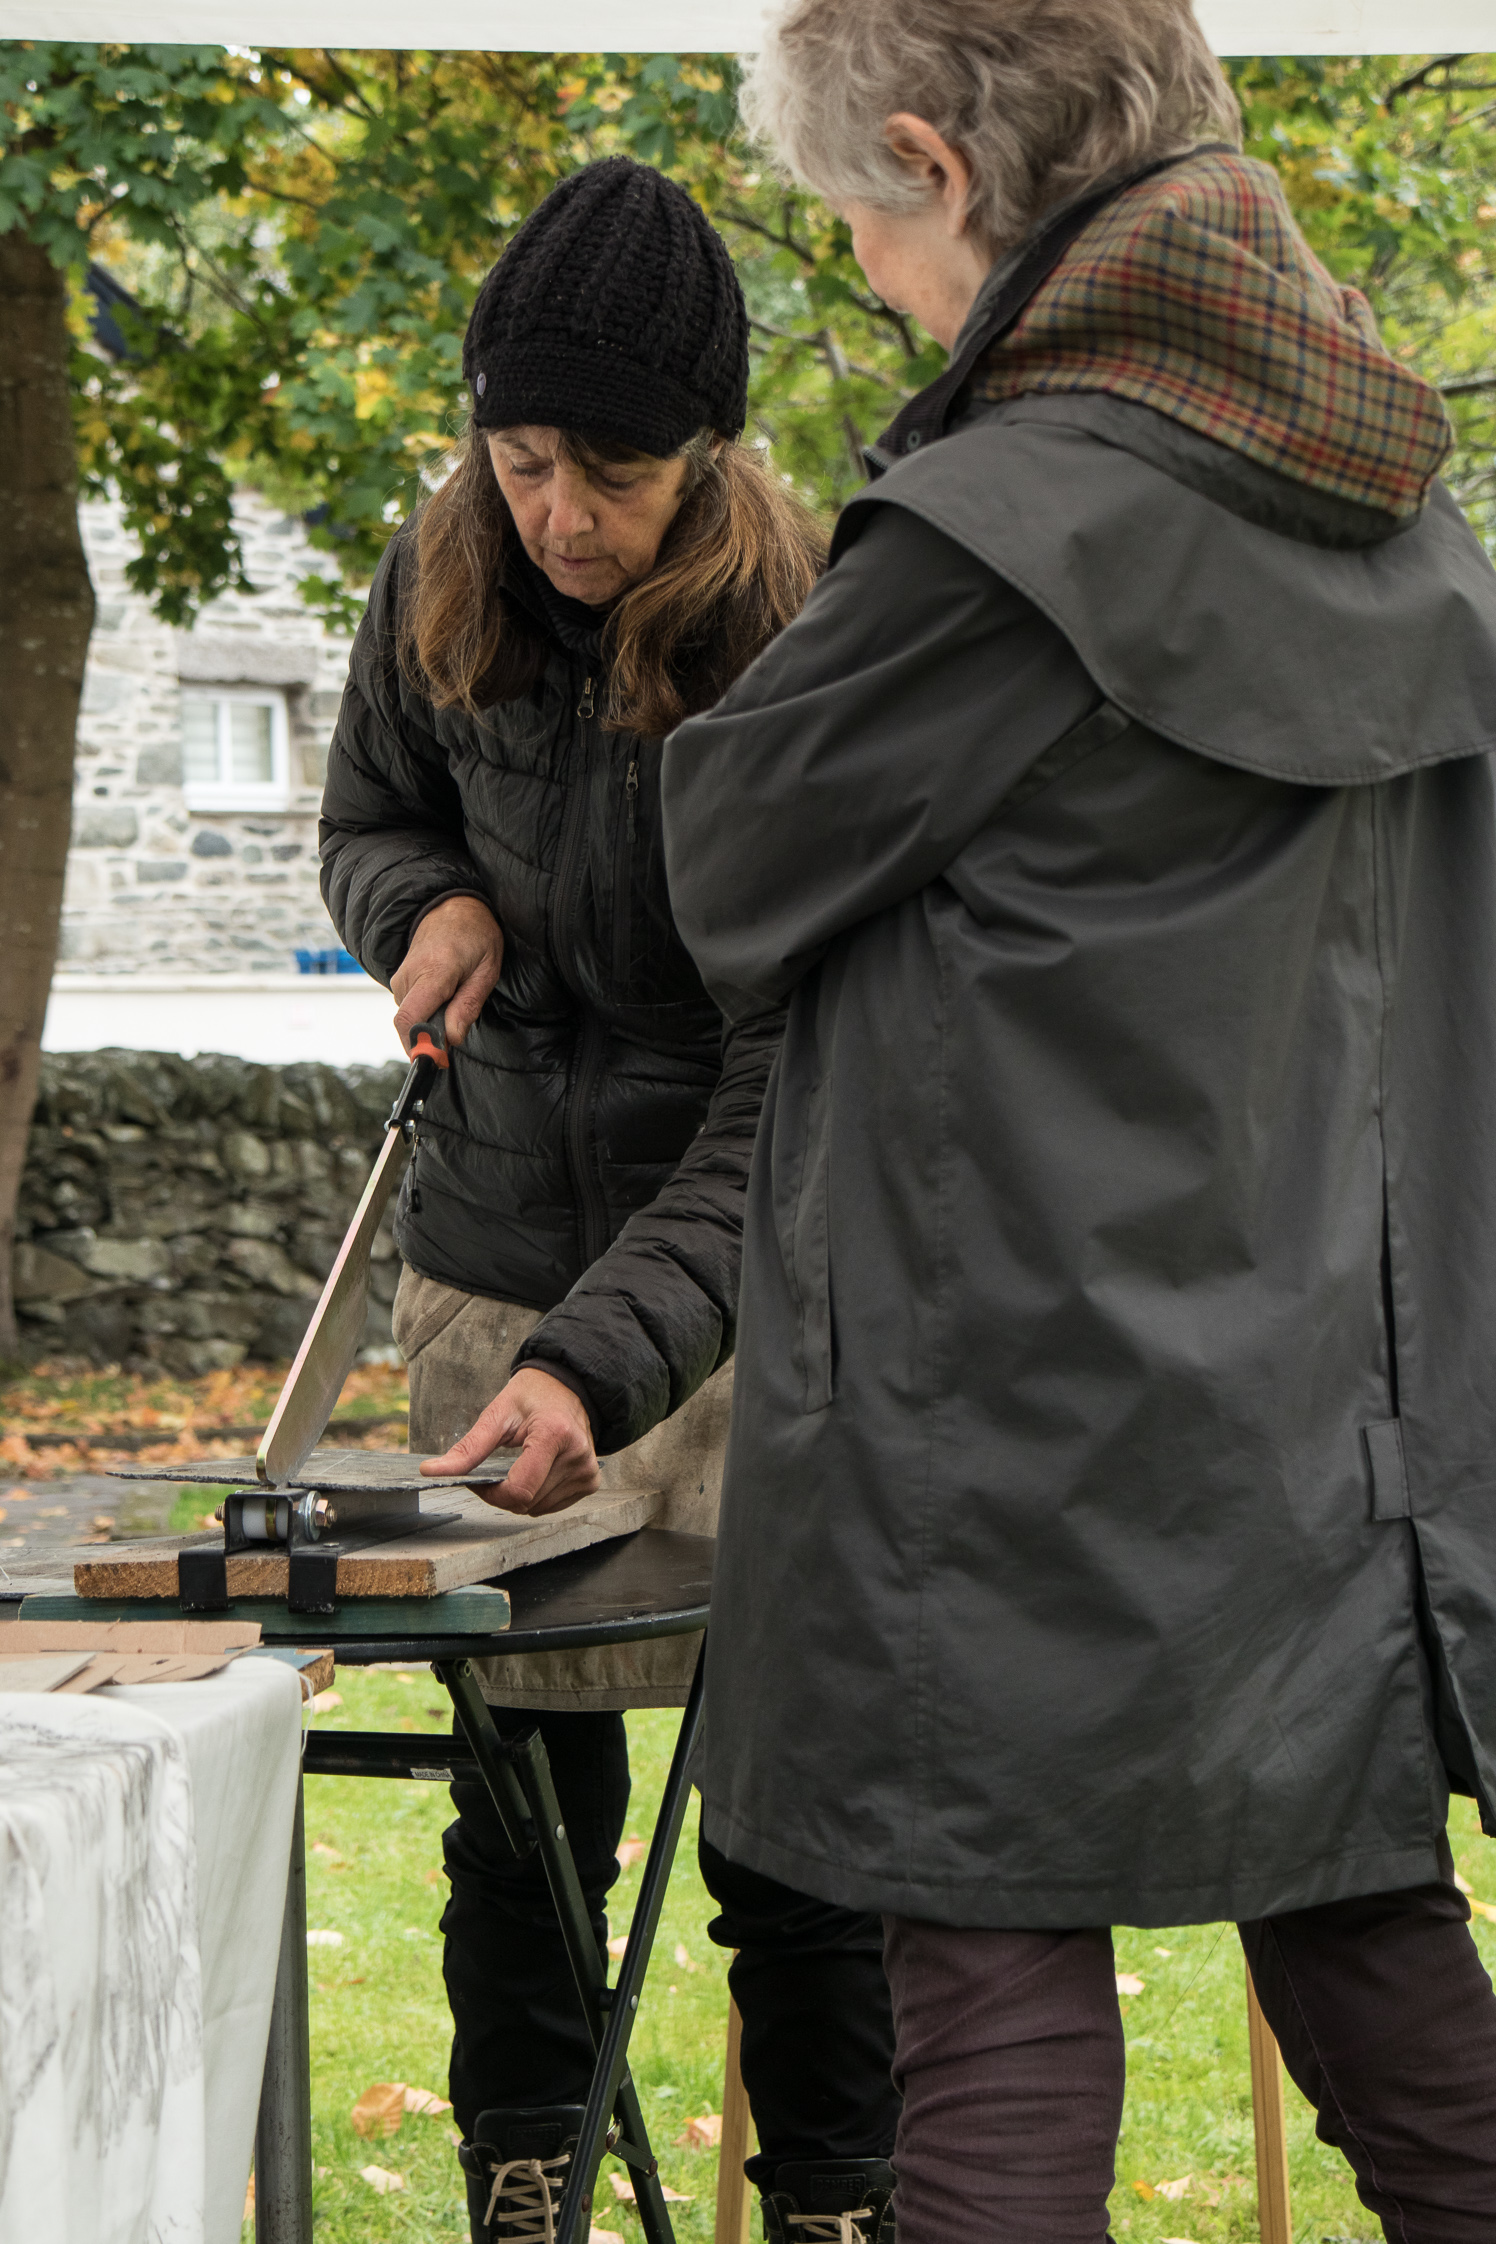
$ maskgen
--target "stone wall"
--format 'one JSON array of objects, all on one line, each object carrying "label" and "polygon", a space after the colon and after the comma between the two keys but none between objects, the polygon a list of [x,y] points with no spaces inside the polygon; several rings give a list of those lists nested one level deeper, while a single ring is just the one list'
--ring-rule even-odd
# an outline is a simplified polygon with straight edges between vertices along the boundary
[{"label": "stone wall", "polygon": [[[294,1353],[384,1136],[383,1124],[403,1074],[401,1067],[336,1069],[317,1063],[265,1066],[223,1057],[104,1051],[46,1055],[18,1211],[15,1280],[24,1360],[64,1356],[189,1377],[250,1358],[283,1359]],[[391,1346],[390,1312],[399,1265],[387,1218],[376,1244],[365,1347]]]},{"label": "stone wall", "polygon": [[[98,604],[87,667],[78,734],[73,831],[59,952],[59,972],[293,970],[295,948],[324,949],[337,943],[318,890],[316,823],[329,741],[346,674],[349,640],[326,633],[299,597],[302,578],[329,565],[309,544],[303,527],[251,492],[234,502],[253,594],[225,593],[203,610],[192,632],[177,632],[157,620],[124,574],[136,551],[112,502],[88,503],[79,512]],[[183,788],[180,697],[183,685],[272,687],[286,696],[292,796],[284,810],[188,811]]]}]

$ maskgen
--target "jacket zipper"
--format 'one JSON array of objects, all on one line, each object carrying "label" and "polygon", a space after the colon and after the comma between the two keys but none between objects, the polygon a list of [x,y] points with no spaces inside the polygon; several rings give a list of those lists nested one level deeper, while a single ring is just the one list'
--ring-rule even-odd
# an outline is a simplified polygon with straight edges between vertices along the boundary
[{"label": "jacket zipper", "polygon": [[[582,1267],[590,1267],[608,1246],[607,1214],[590,1131],[593,1100],[602,1057],[603,1033],[593,1014],[587,1010],[579,1027],[566,1096],[565,1139],[577,1210]],[[579,765],[568,793],[552,897],[551,925],[553,951],[558,963],[575,957],[575,912],[587,812],[591,749],[589,722],[595,713],[594,678],[587,676],[576,713],[582,724]]]},{"label": "jacket zipper", "polygon": [[636,803],[639,786],[638,757],[630,757],[624,784],[624,809],[619,819],[615,849],[613,892],[613,976],[621,989],[626,989],[631,975],[632,952],[633,854],[636,831]]}]

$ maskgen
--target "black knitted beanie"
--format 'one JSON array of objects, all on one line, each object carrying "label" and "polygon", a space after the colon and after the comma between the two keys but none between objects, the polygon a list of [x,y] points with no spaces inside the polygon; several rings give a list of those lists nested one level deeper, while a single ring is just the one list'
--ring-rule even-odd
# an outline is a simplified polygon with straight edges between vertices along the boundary
[{"label": "black knitted beanie", "polygon": [[747,311],[726,245],[689,195],[649,166],[615,156],[580,170],[559,183],[525,222],[482,286],[465,335],[463,367],[480,429],[536,424],[610,438],[659,457],[670,456],[705,425],[735,437],[746,423]]}]

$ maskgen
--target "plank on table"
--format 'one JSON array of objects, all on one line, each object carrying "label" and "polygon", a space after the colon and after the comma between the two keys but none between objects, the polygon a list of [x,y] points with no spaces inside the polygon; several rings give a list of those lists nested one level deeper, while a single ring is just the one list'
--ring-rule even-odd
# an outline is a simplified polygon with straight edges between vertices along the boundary
[{"label": "plank on table", "polygon": [[[338,1557],[338,1597],[426,1597],[483,1581],[645,1527],[655,1515],[661,1500],[658,1491],[601,1492],[563,1511],[535,1519],[499,1510],[475,1496],[454,1496],[443,1487],[439,1500],[442,1513],[456,1513],[456,1520]],[[74,1565],[75,1594],[91,1598],[170,1598],[179,1595],[177,1557],[182,1548],[209,1548],[220,1540],[215,1532],[97,1548]],[[286,1595],[289,1562],[283,1551],[267,1550],[231,1554],[226,1562],[229,1598]]]},{"label": "plank on table", "polygon": [[[291,1481],[278,1485],[274,1493],[295,1494],[310,1490],[330,1493],[371,1490],[426,1493],[502,1481],[521,1451],[512,1447],[495,1450],[486,1460],[458,1475],[432,1477],[419,1473],[424,1453],[326,1448],[314,1450]],[[176,1464],[153,1463],[109,1466],[107,1476],[113,1479],[231,1487],[250,1493],[261,1493],[254,1456],[239,1456]]]}]

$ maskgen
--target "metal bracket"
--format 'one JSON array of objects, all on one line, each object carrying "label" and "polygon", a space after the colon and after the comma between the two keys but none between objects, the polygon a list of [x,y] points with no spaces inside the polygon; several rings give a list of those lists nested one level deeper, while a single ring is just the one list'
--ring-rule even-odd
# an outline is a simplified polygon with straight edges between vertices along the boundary
[{"label": "metal bracket", "polygon": [[[230,1608],[226,1562],[230,1556],[286,1555],[288,1563],[286,1607],[292,1613],[327,1616],[337,1611],[337,1569],[339,1557],[453,1522],[461,1514],[420,1512],[417,1492],[355,1489],[329,1496],[293,1487],[268,1493],[261,1488],[228,1490],[218,1510],[224,1528],[221,1548],[181,1550],[178,1559],[178,1597],[184,1612],[220,1612]],[[342,1533],[333,1541],[326,1530],[341,1523]]]},{"label": "metal bracket", "polygon": [[328,1615],[337,1611],[337,1573],[339,1552],[337,1546],[317,1545],[291,1545],[288,1554],[287,1608],[292,1613]]},{"label": "metal bracket", "polygon": [[230,1603],[227,1585],[227,1552],[221,1547],[183,1549],[178,1555],[178,1580],[179,1602],[184,1613],[226,1612]]}]

